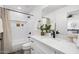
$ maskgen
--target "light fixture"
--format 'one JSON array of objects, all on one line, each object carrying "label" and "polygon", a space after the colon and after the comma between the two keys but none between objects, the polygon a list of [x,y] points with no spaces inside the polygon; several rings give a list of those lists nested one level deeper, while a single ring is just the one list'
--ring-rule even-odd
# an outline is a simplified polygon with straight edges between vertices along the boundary
[{"label": "light fixture", "polygon": [[17,7],[17,9],[23,9],[21,7]]}]

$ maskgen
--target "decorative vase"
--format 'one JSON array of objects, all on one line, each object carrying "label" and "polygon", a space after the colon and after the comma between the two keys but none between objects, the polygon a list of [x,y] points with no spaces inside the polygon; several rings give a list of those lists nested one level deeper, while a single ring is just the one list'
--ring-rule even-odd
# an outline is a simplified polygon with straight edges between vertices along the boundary
[{"label": "decorative vase", "polygon": [[44,36],[46,34],[43,32],[41,32],[41,36]]}]

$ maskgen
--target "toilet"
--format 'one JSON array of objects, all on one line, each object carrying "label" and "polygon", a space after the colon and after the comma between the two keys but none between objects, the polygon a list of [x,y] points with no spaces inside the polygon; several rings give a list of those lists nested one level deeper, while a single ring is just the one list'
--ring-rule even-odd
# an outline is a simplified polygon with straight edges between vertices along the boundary
[{"label": "toilet", "polygon": [[24,44],[23,43],[22,48],[24,52],[24,54],[31,54],[31,52],[32,46],[31,48],[32,42],[29,42]]}]

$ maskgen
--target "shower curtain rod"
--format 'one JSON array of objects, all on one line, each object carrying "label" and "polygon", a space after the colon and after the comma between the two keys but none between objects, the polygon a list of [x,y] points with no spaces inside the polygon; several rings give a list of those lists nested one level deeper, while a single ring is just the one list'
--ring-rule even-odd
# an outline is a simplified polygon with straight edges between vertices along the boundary
[{"label": "shower curtain rod", "polygon": [[[21,13],[27,15],[34,16],[34,15],[26,13],[21,12],[14,10],[6,8],[3,9],[5,9],[11,11]],[[0,7],[1,8],[2,8],[4,7]]]}]

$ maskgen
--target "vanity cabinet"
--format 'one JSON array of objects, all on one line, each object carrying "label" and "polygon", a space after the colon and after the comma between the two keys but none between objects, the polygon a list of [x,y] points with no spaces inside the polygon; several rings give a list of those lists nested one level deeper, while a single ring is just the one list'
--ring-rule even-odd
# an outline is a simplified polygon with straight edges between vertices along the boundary
[{"label": "vanity cabinet", "polygon": [[30,36],[31,40],[31,42],[33,42],[32,46],[33,50],[32,48],[33,55],[34,53],[39,54],[79,54],[79,50],[75,44],[70,42],[66,40],[64,40],[61,38],[53,38],[46,36],[32,35],[34,36]]},{"label": "vanity cabinet", "polygon": [[31,53],[34,54],[61,54],[63,53],[55,49],[50,47],[39,41],[32,38],[31,41],[33,42],[32,45],[32,49]]}]

